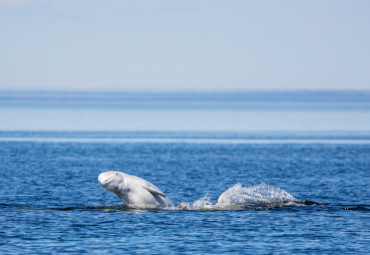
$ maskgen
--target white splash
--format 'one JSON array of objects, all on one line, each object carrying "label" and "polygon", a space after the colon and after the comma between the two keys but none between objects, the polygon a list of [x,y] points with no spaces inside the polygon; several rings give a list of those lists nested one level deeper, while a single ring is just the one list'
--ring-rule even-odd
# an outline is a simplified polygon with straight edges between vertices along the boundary
[{"label": "white splash", "polygon": [[211,203],[211,198],[208,194],[197,200],[191,203],[187,202],[182,202],[176,206],[165,209],[186,210],[228,210],[243,209],[251,207],[254,208],[265,208],[281,206],[295,206],[302,205],[302,201],[298,200],[288,192],[280,188],[264,183],[250,187],[244,187],[241,183],[237,183],[225,191],[220,196],[216,204]]},{"label": "white splash", "polygon": [[239,182],[221,194],[216,204],[220,206],[239,206],[258,205],[267,204],[265,205],[274,204],[282,204],[292,202],[299,202],[296,198],[289,193],[282,189],[265,183],[250,187],[244,187]]},{"label": "white splash", "polygon": [[214,208],[214,206],[211,201],[211,197],[210,197],[207,195],[206,195],[201,198],[197,200],[192,203],[186,202],[182,202],[176,206],[171,208],[172,209],[192,210],[213,210]]}]

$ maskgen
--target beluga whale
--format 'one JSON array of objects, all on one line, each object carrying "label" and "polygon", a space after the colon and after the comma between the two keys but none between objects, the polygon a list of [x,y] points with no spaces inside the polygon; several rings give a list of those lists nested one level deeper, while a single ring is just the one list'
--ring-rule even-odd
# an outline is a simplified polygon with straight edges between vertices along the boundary
[{"label": "beluga whale", "polygon": [[174,205],[173,204],[160,189],[151,183],[139,177],[127,174],[122,172],[116,171],[109,171],[101,173],[98,177],[98,180],[104,188],[116,194],[121,201],[123,201],[126,206],[130,208],[141,209],[162,209],[166,207],[170,207]]}]

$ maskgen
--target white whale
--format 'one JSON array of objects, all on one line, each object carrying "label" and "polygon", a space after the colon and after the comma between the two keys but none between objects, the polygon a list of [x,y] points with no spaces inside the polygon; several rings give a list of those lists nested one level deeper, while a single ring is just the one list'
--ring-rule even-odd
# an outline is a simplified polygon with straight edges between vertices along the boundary
[{"label": "white whale", "polygon": [[172,202],[171,202],[161,190],[151,183],[143,179],[136,176],[131,175],[116,171],[107,171],[109,172],[104,172],[99,175],[98,180],[104,188],[116,194],[127,206],[131,208],[144,209],[159,209],[173,206]]}]

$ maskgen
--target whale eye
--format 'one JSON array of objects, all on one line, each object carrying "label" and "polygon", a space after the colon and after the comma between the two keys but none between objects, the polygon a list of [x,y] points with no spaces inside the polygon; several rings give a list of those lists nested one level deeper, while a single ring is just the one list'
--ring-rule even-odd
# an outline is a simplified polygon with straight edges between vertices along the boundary
[{"label": "whale eye", "polygon": [[115,174],[118,175],[118,173]]}]

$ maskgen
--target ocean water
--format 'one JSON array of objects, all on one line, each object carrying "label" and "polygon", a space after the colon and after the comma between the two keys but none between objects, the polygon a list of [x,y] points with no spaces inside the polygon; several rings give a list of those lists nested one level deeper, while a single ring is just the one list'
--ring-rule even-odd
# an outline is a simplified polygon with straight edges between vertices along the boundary
[{"label": "ocean water", "polygon": [[[280,92],[156,94],[49,92],[0,92],[0,254],[42,254],[65,253],[110,254],[302,254],[369,254],[370,245],[370,93],[366,91],[332,91],[333,92]],[[121,171],[144,178],[159,187],[174,203],[175,207],[158,210],[128,209],[116,195],[104,189],[97,180],[99,173],[110,170]],[[228,206],[215,206],[219,196],[226,190],[232,204]]]}]

